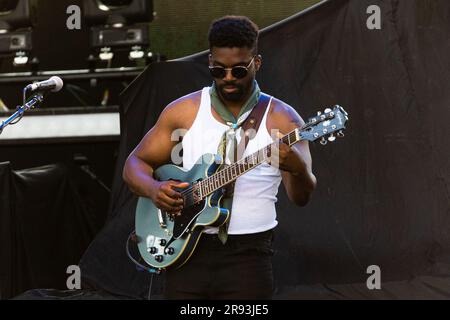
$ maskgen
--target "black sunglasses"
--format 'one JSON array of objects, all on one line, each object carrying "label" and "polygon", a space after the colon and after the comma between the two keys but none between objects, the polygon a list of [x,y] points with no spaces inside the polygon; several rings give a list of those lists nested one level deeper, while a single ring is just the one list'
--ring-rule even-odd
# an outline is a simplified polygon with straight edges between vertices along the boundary
[{"label": "black sunglasses", "polygon": [[212,77],[220,79],[222,79],[226,77],[226,72],[230,70],[233,77],[237,79],[241,79],[247,76],[249,70],[247,69],[250,67],[254,60],[256,56],[254,56],[250,62],[247,66],[248,67],[242,66],[237,66],[230,68],[225,68],[221,66],[209,66],[210,74],[211,72]]}]

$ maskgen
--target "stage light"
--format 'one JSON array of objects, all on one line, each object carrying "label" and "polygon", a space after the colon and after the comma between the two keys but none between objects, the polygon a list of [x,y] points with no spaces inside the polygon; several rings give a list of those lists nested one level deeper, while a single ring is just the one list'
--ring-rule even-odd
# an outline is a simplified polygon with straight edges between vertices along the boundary
[{"label": "stage light", "polygon": [[138,46],[134,46],[133,48],[132,46],[132,51],[130,51],[129,55],[129,59],[132,60],[138,60],[144,58],[145,54],[145,53],[142,48],[143,47]]},{"label": "stage light", "polygon": [[99,58],[104,61],[113,59],[114,55],[112,51],[115,48],[131,48],[131,51],[129,55],[130,60],[138,60],[144,57],[145,54],[142,48],[149,46],[149,27],[146,25],[136,25],[134,26],[121,28],[101,27],[92,27],[91,32],[91,47],[95,49],[100,49]]},{"label": "stage light", "polygon": [[132,0],[101,0],[99,1],[98,2],[97,0],[99,9],[105,11],[110,11],[115,10],[129,6],[131,4]]},{"label": "stage light", "polygon": [[122,26],[133,23],[146,22],[151,22],[154,16],[153,11],[153,1],[149,0],[83,0],[83,8],[84,14],[89,24],[94,25],[122,25]]},{"label": "stage light", "polygon": [[27,64],[29,60],[29,58],[25,52],[17,52],[15,57],[14,58],[13,62],[14,66],[22,66]]},{"label": "stage light", "polygon": [[92,27],[91,32],[91,45],[93,48],[112,47],[130,47],[138,45],[145,46],[149,46],[149,29],[148,25],[136,25],[134,26],[121,28],[101,27]]},{"label": "stage light", "polygon": [[4,31],[5,30],[9,31],[27,27],[31,27],[33,23],[33,18],[35,17],[34,10],[36,6],[36,1],[24,0],[0,0],[0,30]]},{"label": "stage light", "polygon": [[32,39],[31,41],[32,34],[31,30],[27,30],[23,31],[19,31],[8,33],[0,34],[0,54],[6,54],[13,53],[21,51],[31,51],[32,47]]},{"label": "stage light", "polygon": [[114,58],[114,54],[111,50],[111,48],[105,47],[106,48],[102,48],[99,55],[100,60],[105,61],[109,61],[113,59]]},{"label": "stage light", "polygon": [[83,0],[83,10],[86,20],[91,27],[91,46],[94,50],[94,54],[98,54],[100,60],[109,61],[114,57],[113,51],[118,50],[126,49],[130,50],[129,55],[129,59],[135,61],[145,57],[145,52],[149,46],[149,27],[148,23],[152,21],[154,17],[153,8],[153,1],[149,0]]},{"label": "stage light", "polygon": [[35,22],[33,20],[36,15],[34,14],[37,3],[35,0],[0,0],[0,54],[9,55],[14,56],[13,65],[16,66],[22,66],[27,64],[29,60],[28,55],[32,48],[32,33],[31,28]]}]

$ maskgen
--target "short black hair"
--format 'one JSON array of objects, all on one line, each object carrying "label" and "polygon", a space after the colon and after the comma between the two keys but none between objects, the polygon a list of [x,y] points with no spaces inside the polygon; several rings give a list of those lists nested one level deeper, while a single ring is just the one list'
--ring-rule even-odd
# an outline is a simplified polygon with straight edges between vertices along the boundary
[{"label": "short black hair", "polygon": [[257,52],[259,29],[257,25],[247,17],[243,16],[225,16],[214,21],[213,22],[210,28],[208,37],[211,50],[214,47],[226,47],[231,48],[236,47],[241,48],[246,47]]}]

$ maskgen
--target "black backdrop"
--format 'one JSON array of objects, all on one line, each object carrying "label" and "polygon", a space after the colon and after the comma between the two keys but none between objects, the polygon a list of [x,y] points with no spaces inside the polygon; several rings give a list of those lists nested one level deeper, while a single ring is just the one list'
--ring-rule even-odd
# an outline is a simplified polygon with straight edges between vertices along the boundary
[{"label": "black backdrop", "polygon": [[66,289],[67,267],[71,265],[76,265],[85,250],[104,221],[98,214],[99,207],[95,204],[96,199],[90,195],[94,194],[101,195],[102,191],[77,167],[62,163],[15,171],[9,162],[0,162],[0,299],[10,298],[30,288],[51,287],[58,289]]},{"label": "black backdrop", "polygon": [[[257,78],[263,90],[291,104],[305,118],[326,106],[342,104],[351,116],[346,138],[324,148],[319,145],[311,146],[314,168],[319,184],[311,203],[305,208],[298,208],[288,202],[283,189],[279,193],[278,215],[280,223],[276,233],[276,254],[274,260],[277,293],[282,297],[295,297],[292,287],[314,284],[336,284],[365,283],[367,266],[375,265],[381,266],[383,285],[393,281],[407,281],[422,276],[436,278],[443,296],[450,297],[450,200],[450,151],[448,147],[450,106],[450,3],[445,0],[426,1],[370,0],[331,0],[310,11],[293,17],[265,30],[261,33],[260,50],[265,62]],[[127,156],[154,123],[162,109],[172,100],[210,84],[206,63],[207,52],[178,61],[152,65],[124,92],[122,113],[123,131],[119,158],[116,170],[109,222],[84,255],[81,264],[85,282],[117,294],[146,298],[150,276],[136,271],[125,255],[124,244],[128,233],[133,229],[136,200],[122,181],[121,172]],[[381,8],[382,30],[369,30],[366,26],[368,5],[377,5]],[[421,286],[405,287],[393,292],[389,297],[406,297]],[[367,295],[363,286],[361,290],[355,290],[340,296],[357,297]],[[419,291],[415,297],[423,297],[432,290],[424,285],[423,296]]]}]

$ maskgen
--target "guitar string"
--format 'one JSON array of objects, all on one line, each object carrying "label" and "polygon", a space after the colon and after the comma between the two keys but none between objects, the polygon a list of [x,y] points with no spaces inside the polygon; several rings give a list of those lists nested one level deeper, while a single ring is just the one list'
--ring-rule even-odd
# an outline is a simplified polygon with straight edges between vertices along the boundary
[{"label": "guitar string", "polygon": [[[248,160],[254,160],[254,158],[258,159],[259,154],[261,151],[264,153],[264,157],[263,161],[266,160],[266,155],[269,150],[269,147],[272,147],[273,143],[264,148],[233,164],[234,166],[245,165],[251,164],[249,165],[257,165],[252,161],[250,164]],[[230,170],[232,170],[230,166],[224,169],[217,172],[211,176],[200,182],[204,184],[207,183],[213,183],[212,179],[213,180],[217,178],[217,174]],[[295,130],[281,138],[278,142],[282,141],[283,142],[288,142],[288,143],[292,140],[296,139],[296,134]],[[186,197],[194,194],[194,186],[198,186],[198,184],[192,186],[187,189],[182,191],[181,194]],[[244,172],[242,174],[247,173],[245,172],[250,170],[244,168]],[[302,129],[306,128],[306,125]]]},{"label": "guitar string", "polygon": [[[264,152],[264,156],[267,153],[263,151],[268,151],[268,148],[272,146],[274,144],[271,144],[262,149],[255,153],[254,153],[243,159],[242,159],[232,165],[245,165],[249,164],[253,165],[256,163],[247,163],[249,159],[250,160],[254,160],[255,156],[258,157],[259,153]],[[217,172],[213,175],[200,182],[201,183],[212,182],[209,180],[213,180],[216,178],[216,174],[231,170],[231,166],[229,166]],[[188,189],[182,191],[181,193],[182,195],[186,195],[192,193],[193,193],[193,186]],[[289,136],[294,135],[292,138],[296,138],[295,137],[295,132],[290,133],[292,134],[287,135],[281,139],[279,140],[283,140],[287,138],[290,139],[291,137]]]},{"label": "guitar string", "polygon": [[[259,156],[260,153],[263,152],[265,158],[260,162],[267,160],[266,157],[270,148],[274,145],[272,144],[252,154],[245,158],[240,160],[234,164],[235,166],[258,165],[259,160],[255,162],[255,158],[256,160],[260,159]],[[229,166],[224,169],[217,172],[213,175],[200,182],[204,184],[214,184],[214,178],[218,181],[216,176],[223,173],[228,174],[232,176],[233,175],[231,166]],[[291,140],[295,140],[296,138],[295,130],[278,140],[281,141],[289,143]],[[188,189],[183,191],[181,195],[187,196],[191,196],[194,192],[194,186],[192,186]],[[238,174],[241,175],[253,168],[244,168],[244,172]]]},{"label": "guitar string", "polygon": [[[303,126],[295,129],[277,141],[279,142],[288,139],[288,144],[291,139],[296,140],[297,136],[295,131],[300,128],[300,132],[306,131],[313,126],[321,122],[321,121],[317,123],[313,123],[310,121]],[[255,153],[245,158],[240,160],[232,165],[246,165],[245,161],[256,156],[262,151],[269,151],[266,149],[274,144],[271,144],[262,149]],[[182,191],[181,194],[185,197],[194,195],[194,186],[196,186],[199,184],[191,186],[187,189]],[[217,174],[222,171],[219,171],[198,183],[214,183],[210,181],[215,179]],[[227,167],[224,171],[229,169],[232,167]],[[245,170],[242,174],[247,173],[245,172],[249,170]]]},{"label": "guitar string", "polygon": [[[310,121],[301,127],[295,129],[277,141],[279,142],[284,140],[287,138],[289,144],[292,134],[295,142],[297,137],[296,130],[300,129],[300,134],[305,131],[306,131],[314,126],[316,126],[324,121],[329,120],[336,118],[336,114],[332,115],[323,115],[319,115],[321,118],[317,120],[318,117],[312,119],[317,119],[314,123],[311,118]],[[221,170],[201,181],[197,184],[192,186],[187,189],[182,191],[181,194],[184,196],[190,196],[194,194],[194,187],[201,183],[205,184],[206,182],[211,183],[211,182]],[[253,154],[237,162],[232,165],[246,165],[245,161],[251,158],[253,159],[254,156],[258,157],[258,154],[262,151],[266,151],[267,148],[273,145],[273,144],[265,147],[264,149],[260,150]],[[229,166],[222,170],[230,170],[231,166]],[[249,170],[244,170],[243,174]]]}]

